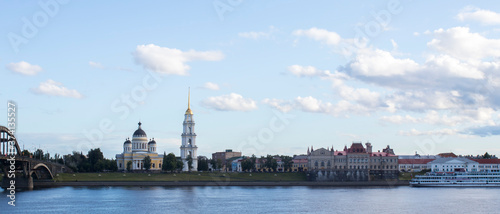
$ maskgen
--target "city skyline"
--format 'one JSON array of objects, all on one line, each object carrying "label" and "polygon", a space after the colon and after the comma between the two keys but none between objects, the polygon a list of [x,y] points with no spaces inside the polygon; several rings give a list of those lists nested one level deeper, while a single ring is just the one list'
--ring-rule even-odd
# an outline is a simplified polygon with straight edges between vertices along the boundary
[{"label": "city skyline", "polygon": [[446,152],[465,155],[500,154],[500,148],[496,147],[500,132],[498,90],[500,86],[500,30],[500,5],[487,1],[474,2],[458,1],[451,5],[444,2],[425,2],[403,1],[363,2],[347,5],[329,1],[306,2],[294,1],[209,1],[192,4],[185,2],[170,3],[159,1],[116,4],[51,0],[36,2],[0,2],[0,19],[9,21],[1,23],[0,70],[4,86],[0,93],[0,121],[7,126],[7,100],[14,100],[18,106],[17,137],[21,146],[31,151],[38,147],[53,154],[66,154],[76,151],[86,152],[92,148],[100,148],[108,159],[121,152],[124,140],[130,138],[140,120],[149,138],[155,138],[159,152],[179,154],[184,114],[188,106],[188,88],[191,87],[190,103],[196,125],[198,154],[209,157],[212,153],[232,149],[247,155],[281,154],[286,155],[305,154],[308,147],[333,147],[339,151],[353,142],[371,142],[377,151],[389,144],[396,154],[435,154]]}]

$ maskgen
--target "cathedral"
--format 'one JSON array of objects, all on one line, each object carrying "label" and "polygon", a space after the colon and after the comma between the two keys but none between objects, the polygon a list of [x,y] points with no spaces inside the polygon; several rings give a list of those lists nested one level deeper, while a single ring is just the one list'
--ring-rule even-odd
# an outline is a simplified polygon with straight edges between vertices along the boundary
[{"label": "cathedral", "polygon": [[[128,137],[123,144],[123,153],[116,155],[116,159],[118,170],[127,170],[127,162],[131,162],[130,170],[144,170],[144,165],[143,161],[146,156],[149,156],[151,160],[151,166],[150,170],[162,170],[163,155],[157,153],[157,144],[153,137],[149,142],[145,131],[141,127],[142,123],[138,122],[138,129],[132,134],[132,141]],[[185,113],[183,125],[182,142],[180,149],[181,159],[183,163],[183,171],[189,171],[188,164],[190,158],[192,161],[192,166],[191,171],[197,171],[197,164],[198,166],[197,156],[196,135],[194,130],[195,124],[193,117],[193,113],[190,107],[190,95],[188,92],[188,108]]]}]

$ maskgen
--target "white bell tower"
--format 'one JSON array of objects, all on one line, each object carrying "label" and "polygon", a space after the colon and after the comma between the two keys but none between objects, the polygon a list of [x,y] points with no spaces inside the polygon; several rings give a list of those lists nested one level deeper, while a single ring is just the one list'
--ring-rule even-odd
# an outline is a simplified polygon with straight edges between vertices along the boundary
[{"label": "white bell tower", "polygon": [[197,158],[197,152],[195,128],[195,123],[193,117],[193,113],[190,107],[190,90],[188,93],[188,108],[185,113],[185,118],[183,123],[182,144],[180,148],[181,155],[181,159],[184,165],[183,167],[183,171],[189,171],[188,164],[188,157],[192,157],[192,166],[191,171],[197,171],[197,167],[198,163]]}]

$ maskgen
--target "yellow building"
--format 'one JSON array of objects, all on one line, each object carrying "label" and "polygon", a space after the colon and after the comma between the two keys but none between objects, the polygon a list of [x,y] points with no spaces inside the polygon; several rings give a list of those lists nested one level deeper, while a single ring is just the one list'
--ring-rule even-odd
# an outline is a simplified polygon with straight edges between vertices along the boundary
[{"label": "yellow building", "polygon": [[147,136],[145,132],[141,127],[141,122],[138,123],[139,127],[133,134],[132,141],[129,139],[126,140],[123,145],[123,154],[116,154],[116,159],[117,165],[119,170],[127,170],[127,164],[130,160],[131,164],[130,169],[133,170],[144,170],[144,165],[143,161],[146,156],[149,156],[151,160],[151,166],[150,170],[161,170],[163,158],[163,155],[158,155],[156,148],[156,143],[154,138],[148,141]]}]

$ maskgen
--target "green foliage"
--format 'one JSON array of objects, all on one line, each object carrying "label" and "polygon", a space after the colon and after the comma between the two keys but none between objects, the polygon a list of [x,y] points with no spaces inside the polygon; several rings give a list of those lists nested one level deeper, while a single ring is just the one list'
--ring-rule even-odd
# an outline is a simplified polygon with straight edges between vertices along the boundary
[{"label": "green foliage", "polygon": [[209,169],[208,165],[209,163],[208,159],[202,158],[203,159],[199,159],[198,162],[197,170],[200,171],[208,171],[208,167]]},{"label": "green foliage", "polygon": [[276,159],[272,158],[274,157],[270,155],[267,155],[266,159],[265,157],[265,162],[264,167],[268,168],[269,169],[274,171],[275,172],[277,168],[278,165]]},{"label": "green foliage", "polygon": [[188,166],[188,171],[191,172],[191,170],[193,167],[193,159],[190,155],[186,158]]},{"label": "green foliage", "polygon": [[244,159],[246,160],[242,161],[241,165],[242,169],[242,171],[251,171],[253,168],[254,164],[253,164],[251,159]]},{"label": "green foliage", "polygon": [[[93,172],[99,172],[103,170],[105,165],[102,161],[104,158],[103,154],[100,149],[101,148],[97,148],[95,149],[91,149],[88,153],[87,158],[88,156],[88,161],[90,165],[90,171]],[[98,162],[101,161],[101,163]]]},{"label": "green foliage", "polygon": [[177,159],[176,164],[176,170],[181,171],[182,171],[182,170],[184,166],[184,162],[183,164],[182,160]]},{"label": "green foliage", "polygon": [[285,172],[290,171],[291,171],[291,170],[293,163],[293,158],[289,156],[281,156],[281,157],[283,164],[284,170]]},{"label": "green foliage", "polygon": [[131,171],[132,167],[132,161],[128,161],[127,164],[126,169],[128,170],[126,171]]},{"label": "green foliage", "polygon": [[27,150],[23,150],[21,153],[22,156],[29,157],[33,154],[31,153]]},{"label": "green foliage", "polygon": [[487,152],[482,156],[484,159],[489,159],[493,157]]},{"label": "green foliage", "polygon": [[174,171],[177,167],[177,159],[175,155],[176,154],[170,153],[168,155],[164,156],[163,163],[163,170],[168,171]]},{"label": "green foliage", "polygon": [[150,169],[152,164],[151,162],[151,158],[148,156],[146,156],[143,160],[144,168],[146,171]]}]

